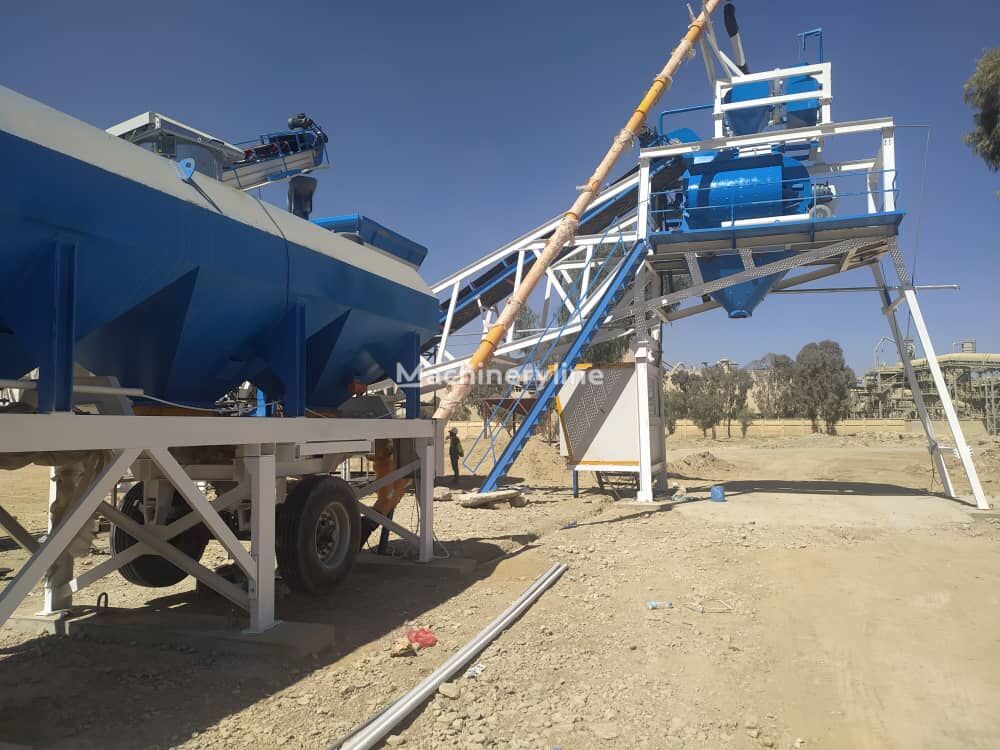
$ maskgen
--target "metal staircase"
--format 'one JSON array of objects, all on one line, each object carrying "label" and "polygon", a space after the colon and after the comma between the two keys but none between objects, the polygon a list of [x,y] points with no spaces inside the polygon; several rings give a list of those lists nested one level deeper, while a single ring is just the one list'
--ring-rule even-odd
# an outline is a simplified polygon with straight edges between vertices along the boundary
[{"label": "metal staircase", "polygon": [[559,388],[563,384],[610,310],[619,302],[646,254],[646,243],[639,239],[631,246],[615,269],[596,304],[586,316],[578,333],[535,396],[535,401],[521,425],[503,450],[480,488],[479,492],[488,492],[495,489],[500,478],[504,476],[523,449],[539,420],[551,405]]}]

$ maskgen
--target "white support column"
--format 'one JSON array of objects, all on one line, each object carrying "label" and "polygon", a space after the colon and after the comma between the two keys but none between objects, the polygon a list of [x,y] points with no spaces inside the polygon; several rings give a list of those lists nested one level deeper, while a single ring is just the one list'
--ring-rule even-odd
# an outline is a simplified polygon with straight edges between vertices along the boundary
[{"label": "white support column", "polygon": [[950,497],[955,497],[954,489],[937,440],[909,355],[905,348],[902,335],[894,310],[889,305],[890,298],[883,275],[879,266],[876,264],[871,267],[876,284],[882,288],[883,311],[888,321],[892,338],[896,343],[897,351],[907,379],[918,415],[928,441],[928,449],[936,471],[941,479],[944,493]]},{"label": "white support column", "polygon": [[251,509],[251,555],[254,565],[253,573],[249,577],[250,633],[261,633],[275,626],[275,515],[276,493],[275,456],[271,454],[248,457],[244,459],[250,483]]},{"label": "white support column", "polygon": [[126,449],[119,452],[114,460],[108,465],[91,486],[69,508],[58,525],[54,528],[37,550],[0,594],[0,626],[7,620],[42,577],[45,571],[54,564],[83,526],[91,517],[118,480],[140,453],[140,449]]},{"label": "white support column", "polygon": [[895,211],[896,203],[896,169],[894,145],[894,127],[887,127],[882,129],[882,140],[881,151],[883,172],[882,177],[883,197],[882,204],[884,211]]},{"label": "white support column", "polygon": [[[65,585],[73,578],[74,568],[73,558],[67,553],[62,553],[46,572],[44,579],[43,608],[38,614],[44,616],[52,615],[69,610],[72,605],[72,594]],[[56,470],[53,466],[49,472],[49,484],[47,526],[47,530],[50,535],[55,525],[54,511],[57,499],[57,481]]]},{"label": "white support column", "polygon": [[[647,267],[643,262],[633,279],[633,303],[635,334],[635,347],[634,351],[636,382],[639,452],[639,470],[637,500],[641,502],[651,502],[653,498],[652,461],[649,402],[649,332],[645,313],[647,274]],[[649,230],[650,176],[648,159],[640,162],[640,175],[637,204],[637,241],[645,241]]]},{"label": "white support column", "polygon": [[649,397],[649,334],[643,308],[645,297],[646,272],[644,267],[637,272],[634,281],[634,301],[636,313],[635,324],[636,328],[634,354],[635,362],[639,455],[639,475],[637,500],[641,502],[651,502],[653,498],[652,467],[652,450],[650,428]]},{"label": "white support column", "polygon": [[430,441],[421,441],[417,447],[417,453],[420,463],[418,482],[416,486],[417,501],[420,507],[419,548],[419,562],[430,562],[433,558],[433,516],[434,512],[433,503],[433,495],[435,475],[433,470],[435,465],[435,444]]},{"label": "white support column", "polygon": [[966,441],[945,380],[939,366],[934,348],[917,301],[916,293],[911,284],[905,284],[903,293],[914,323],[922,348],[954,441],[954,447],[962,464],[971,488],[977,507],[982,510],[988,510],[990,505],[986,498],[973,461],[971,449]]}]

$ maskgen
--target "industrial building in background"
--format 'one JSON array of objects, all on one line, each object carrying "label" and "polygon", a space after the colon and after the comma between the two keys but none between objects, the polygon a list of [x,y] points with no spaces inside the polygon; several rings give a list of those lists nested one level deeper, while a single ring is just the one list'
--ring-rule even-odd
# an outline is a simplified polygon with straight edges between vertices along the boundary
[{"label": "industrial building in background", "polygon": [[[975,340],[970,339],[955,343],[955,351],[937,356],[937,361],[949,395],[959,416],[964,419],[982,420],[989,435],[998,435],[1000,408],[1000,353],[978,353]],[[891,364],[878,364],[860,378],[854,393],[853,415],[858,417],[899,418],[916,418],[917,411],[911,388],[902,361]],[[931,368],[926,357],[912,359],[911,364],[927,411],[933,419],[944,419],[946,415],[945,407],[936,390]],[[912,353],[912,340],[904,348]]]}]

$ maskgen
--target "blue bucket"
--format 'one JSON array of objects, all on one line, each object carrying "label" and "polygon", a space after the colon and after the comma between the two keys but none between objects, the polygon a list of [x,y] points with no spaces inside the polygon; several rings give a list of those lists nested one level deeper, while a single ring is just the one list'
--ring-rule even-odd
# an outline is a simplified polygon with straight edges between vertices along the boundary
[{"label": "blue bucket", "polygon": [[714,502],[725,502],[725,491],[723,485],[712,485],[710,489],[710,500]]}]

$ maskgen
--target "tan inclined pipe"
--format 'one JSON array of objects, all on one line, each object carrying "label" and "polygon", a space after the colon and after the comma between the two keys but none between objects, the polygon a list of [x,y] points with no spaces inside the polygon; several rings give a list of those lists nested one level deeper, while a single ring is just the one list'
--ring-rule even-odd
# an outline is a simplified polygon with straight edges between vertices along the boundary
[{"label": "tan inclined pipe", "polygon": [[694,56],[694,46],[700,37],[709,17],[721,0],[705,0],[702,12],[692,22],[678,46],[674,49],[663,70],[657,75],[640,103],[576,199],[546,243],[542,253],[523,278],[517,291],[511,295],[496,322],[484,336],[479,346],[468,362],[462,365],[459,375],[448,386],[434,415],[435,419],[448,420],[457,405],[469,392],[475,380],[475,373],[489,364],[499,343],[511,326],[542,276],[564,247],[575,235],[580,219],[598,193],[620,156],[637,135],[649,112],[672,82],[672,77],[687,56]]}]

